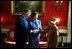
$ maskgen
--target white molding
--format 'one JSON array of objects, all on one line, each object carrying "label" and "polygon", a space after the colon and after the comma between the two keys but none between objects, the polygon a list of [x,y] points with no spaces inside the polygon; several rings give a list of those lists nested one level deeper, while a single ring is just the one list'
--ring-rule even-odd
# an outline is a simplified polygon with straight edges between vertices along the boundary
[{"label": "white molding", "polygon": [[68,33],[67,42],[71,42],[71,1],[69,1],[69,5],[68,12],[68,28],[67,26],[68,30]]}]

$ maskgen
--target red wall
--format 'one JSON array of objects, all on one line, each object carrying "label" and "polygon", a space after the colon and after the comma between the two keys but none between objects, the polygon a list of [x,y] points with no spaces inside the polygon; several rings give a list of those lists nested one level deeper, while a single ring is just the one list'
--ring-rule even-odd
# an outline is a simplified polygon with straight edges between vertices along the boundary
[{"label": "red wall", "polygon": [[16,18],[14,17],[16,16],[11,15],[11,2],[9,1],[1,1],[1,25],[6,27],[7,26],[11,26],[15,25]]},{"label": "red wall", "polygon": [[[42,25],[45,26],[49,25],[48,24],[48,20],[51,16],[55,17],[59,17],[60,19],[60,23],[57,25],[62,26],[67,26],[67,22],[68,12],[68,1],[64,1],[62,4],[61,10],[60,8],[58,11],[55,10],[54,5],[55,1],[45,1],[45,5],[44,9],[45,7],[44,12],[45,14],[41,17],[40,18],[41,22],[42,20]],[[4,26],[9,26],[14,25],[16,20],[15,16],[11,15],[11,2],[9,1],[1,1],[1,25]]]},{"label": "red wall", "polygon": [[57,24],[60,26],[67,26],[67,22],[68,12],[68,1],[64,1],[62,4],[61,10],[60,8],[58,11],[55,10],[54,5],[55,1],[46,1],[45,4],[45,15],[41,18],[42,22],[42,23],[44,26],[48,25],[48,20],[51,16],[55,17],[59,17],[60,18],[60,22]]}]

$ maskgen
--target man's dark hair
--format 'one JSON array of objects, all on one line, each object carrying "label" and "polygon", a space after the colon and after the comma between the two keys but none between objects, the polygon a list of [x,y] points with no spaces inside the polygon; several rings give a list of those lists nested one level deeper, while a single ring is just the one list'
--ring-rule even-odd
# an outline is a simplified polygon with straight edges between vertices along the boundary
[{"label": "man's dark hair", "polygon": [[27,10],[25,10],[24,9],[23,14],[25,14],[29,11]]}]

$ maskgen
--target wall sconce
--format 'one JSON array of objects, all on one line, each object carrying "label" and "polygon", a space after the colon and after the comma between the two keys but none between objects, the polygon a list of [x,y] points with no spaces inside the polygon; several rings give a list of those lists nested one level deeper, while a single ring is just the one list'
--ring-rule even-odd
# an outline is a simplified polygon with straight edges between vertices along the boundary
[{"label": "wall sconce", "polygon": [[55,1],[54,7],[55,5],[55,10],[58,11],[62,6],[63,1]]}]

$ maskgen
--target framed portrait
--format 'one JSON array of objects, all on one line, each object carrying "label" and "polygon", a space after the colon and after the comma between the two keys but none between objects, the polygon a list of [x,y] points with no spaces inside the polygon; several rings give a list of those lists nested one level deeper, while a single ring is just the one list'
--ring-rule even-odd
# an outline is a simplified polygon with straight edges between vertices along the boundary
[{"label": "framed portrait", "polygon": [[11,1],[11,14],[16,15],[21,15],[24,11],[25,10],[34,10],[34,11],[39,13],[39,15],[43,15],[44,13],[44,1]]}]

